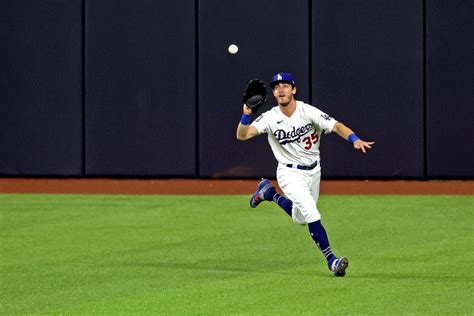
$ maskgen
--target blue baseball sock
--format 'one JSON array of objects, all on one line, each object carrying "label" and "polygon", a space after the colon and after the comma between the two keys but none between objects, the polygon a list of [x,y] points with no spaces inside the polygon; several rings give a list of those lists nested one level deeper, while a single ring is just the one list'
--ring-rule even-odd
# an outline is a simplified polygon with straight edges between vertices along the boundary
[{"label": "blue baseball sock", "polygon": [[333,254],[327,235],[327,234],[320,220],[319,221],[308,223],[309,230],[312,237],[318,247],[325,257],[328,263],[330,269],[333,262],[337,257]]},{"label": "blue baseball sock", "polygon": [[266,191],[264,195],[264,199],[268,201],[273,201],[279,205],[291,218],[292,215],[292,206],[293,204],[291,200],[283,196],[276,192],[276,188],[272,187],[270,189]]},{"label": "blue baseball sock", "polygon": [[273,198],[273,201],[279,205],[291,218],[292,216],[292,208],[293,204],[291,200],[277,193],[276,193]]}]

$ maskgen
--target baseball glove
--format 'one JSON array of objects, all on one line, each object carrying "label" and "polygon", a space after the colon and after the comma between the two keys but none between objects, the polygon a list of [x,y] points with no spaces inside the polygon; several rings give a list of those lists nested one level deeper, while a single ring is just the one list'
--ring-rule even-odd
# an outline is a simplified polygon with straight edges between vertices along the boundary
[{"label": "baseball glove", "polygon": [[248,83],[243,96],[243,101],[252,111],[252,113],[256,113],[260,107],[266,103],[266,99],[267,95],[266,86],[264,82],[258,79],[252,79]]}]

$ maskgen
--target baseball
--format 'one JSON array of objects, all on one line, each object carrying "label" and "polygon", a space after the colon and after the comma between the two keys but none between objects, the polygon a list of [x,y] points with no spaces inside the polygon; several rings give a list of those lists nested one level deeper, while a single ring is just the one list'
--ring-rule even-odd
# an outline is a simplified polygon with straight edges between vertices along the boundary
[{"label": "baseball", "polygon": [[231,44],[230,46],[229,44],[228,51],[231,54],[236,54],[238,51],[238,46],[234,44]]}]

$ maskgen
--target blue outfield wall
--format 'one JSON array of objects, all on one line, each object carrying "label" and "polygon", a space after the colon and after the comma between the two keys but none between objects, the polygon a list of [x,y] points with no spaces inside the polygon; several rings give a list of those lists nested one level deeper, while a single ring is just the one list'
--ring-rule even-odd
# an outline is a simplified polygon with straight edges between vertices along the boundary
[{"label": "blue outfield wall", "polygon": [[[472,86],[473,58],[470,52],[474,15],[469,1],[418,0],[344,1],[294,0],[290,10],[281,10],[289,5],[284,0],[182,0],[173,2],[133,1],[93,1],[89,0],[53,1],[4,0],[0,4],[0,39],[6,48],[0,52],[0,176],[134,177],[239,178],[274,177],[276,164],[265,135],[243,143],[236,140],[235,129],[242,112],[242,94],[248,80],[257,77],[267,82],[278,71],[292,72],[297,79],[299,99],[311,103],[352,128],[364,139],[377,141],[375,148],[364,156],[335,134],[325,135],[321,143],[323,178],[474,178],[474,142],[468,140],[474,131],[472,122],[474,98]],[[228,54],[227,47],[232,43],[240,46],[237,55]],[[267,109],[275,104],[269,91]]]},{"label": "blue outfield wall", "polygon": [[0,174],[18,176],[77,176],[82,174],[82,127],[83,121],[82,112],[82,55],[83,51],[82,32],[82,6],[80,0],[62,1],[43,1],[8,0],[0,2],[0,42],[2,46],[0,53]]}]

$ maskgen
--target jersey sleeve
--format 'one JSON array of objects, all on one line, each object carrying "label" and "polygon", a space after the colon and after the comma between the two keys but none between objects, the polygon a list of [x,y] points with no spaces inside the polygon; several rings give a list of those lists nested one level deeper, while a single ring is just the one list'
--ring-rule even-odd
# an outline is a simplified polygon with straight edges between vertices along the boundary
[{"label": "jersey sleeve", "polygon": [[334,126],[337,122],[337,120],[332,117],[324,112],[314,107],[311,107],[311,118],[314,124],[316,124],[320,129],[324,130],[326,134],[331,133]]},{"label": "jersey sleeve", "polygon": [[266,114],[264,113],[260,115],[251,123],[251,126],[254,126],[257,130],[259,134],[266,133],[268,133],[269,127],[266,118]]}]

